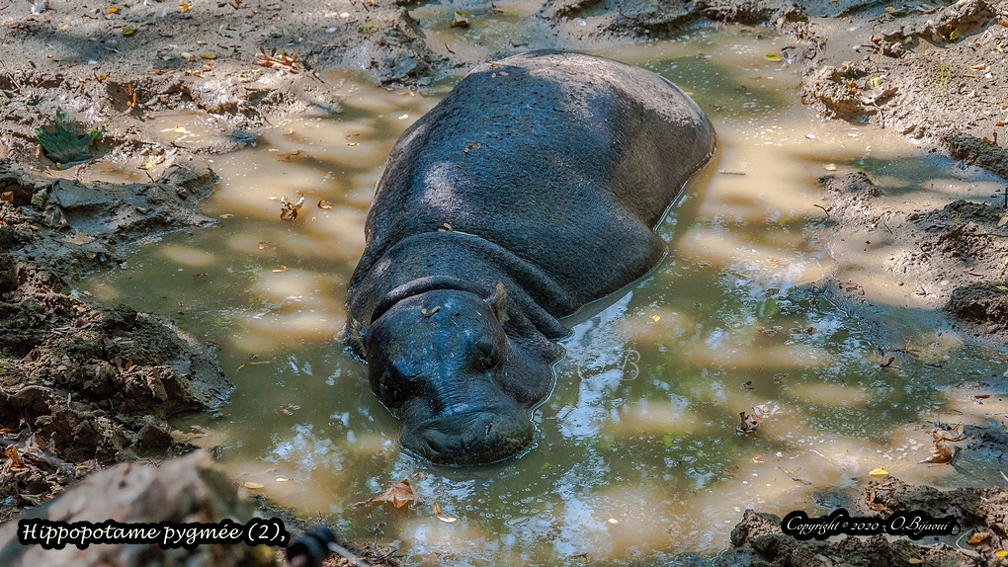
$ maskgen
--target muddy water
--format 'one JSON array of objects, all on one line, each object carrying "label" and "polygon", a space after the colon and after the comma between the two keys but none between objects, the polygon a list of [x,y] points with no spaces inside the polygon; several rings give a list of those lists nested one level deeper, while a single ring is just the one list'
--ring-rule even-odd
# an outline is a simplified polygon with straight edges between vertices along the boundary
[{"label": "muddy water", "polygon": [[[603,561],[619,564],[652,563],[674,553],[719,551],[744,509],[821,511],[844,505],[833,489],[862,483],[880,465],[909,482],[950,486],[1000,483],[996,469],[978,457],[957,460],[956,467],[923,465],[931,442],[923,424],[936,420],[983,424],[1007,408],[994,398],[982,407],[968,402],[972,390],[959,384],[1002,374],[998,356],[935,327],[933,313],[880,303],[873,318],[843,310],[814,283],[837,266],[808,235],[825,220],[820,175],[866,169],[888,190],[985,199],[995,181],[909,146],[899,138],[873,129],[821,123],[793,102],[799,79],[791,68],[763,57],[782,46],[737,27],[643,47],[611,47],[602,53],[653,69],[683,86],[713,118],[721,140],[718,160],[690,184],[659,230],[669,242],[669,257],[642,282],[575,315],[553,394],[535,414],[537,446],[515,462],[463,471],[438,468],[398,451],[398,424],[368,390],[366,368],[346,353],[337,337],[344,324],[345,283],[363,247],[363,223],[379,170],[394,139],[451,87],[448,83],[421,93],[381,89],[356,74],[327,74],[346,97],[342,114],[308,116],[280,125],[243,151],[213,158],[222,183],[204,210],[220,221],[214,228],[165,236],[137,248],[124,264],[84,283],[95,298],[173,317],[186,329],[220,345],[222,367],[239,389],[219,418],[196,416],[176,421],[177,428],[204,433],[197,443],[223,447],[222,463],[238,481],[263,484],[262,493],[308,517],[321,517],[349,539],[394,547],[409,565],[543,565]],[[402,510],[357,504],[408,477],[423,504]],[[738,435],[741,411],[765,417],[756,434]],[[281,199],[294,200],[306,198],[295,222],[280,221]],[[914,350],[883,370],[881,348],[902,348],[910,340]],[[198,121],[190,120],[183,130],[199,136]]]}]

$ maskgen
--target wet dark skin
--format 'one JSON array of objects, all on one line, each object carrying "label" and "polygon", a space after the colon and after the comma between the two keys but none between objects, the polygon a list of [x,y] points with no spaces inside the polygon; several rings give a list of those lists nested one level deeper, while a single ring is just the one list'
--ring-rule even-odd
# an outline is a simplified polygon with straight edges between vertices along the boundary
[{"label": "wet dark skin", "polygon": [[689,177],[714,155],[714,131],[700,109],[677,87],[648,71],[592,56],[557,52],[530,52],[476,68],[433,110],[408,129],[392,149],[367,219],[365,249],[348,289],[348,342],[368,364],[372,391],[402,421],[401,447],[438,464],[475,465],[496,462],[522,453],[535,442],[531,413],[553,387],[552,365],[564,352],[554,341],[570,332],[559,319],[641,277],[664,256],[666,244],[652,232]]}]

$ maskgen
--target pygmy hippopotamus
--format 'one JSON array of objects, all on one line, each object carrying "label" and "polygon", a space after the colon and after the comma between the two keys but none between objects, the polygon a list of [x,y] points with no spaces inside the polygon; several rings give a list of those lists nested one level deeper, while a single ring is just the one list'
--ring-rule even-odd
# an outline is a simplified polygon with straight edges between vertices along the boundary
[{"label": "pygmy hippopotamus", "polygon": [[552,365],[564,352],[553,341],[570,333],[559,319],[641,277],[663,257],[667,246],[653,231],[689,177],[713,156],[715,137],[712,126],[697,105],[675,85],[652,72],[598,57],[568,52],[539,51],[514,56],[475,68],[437,105],[404,132],[391,151],[366,221],[366,248],[348,285],[348,340],[357,355],[367,361],[372,391],[402,420],[401,447],[436,463],[462,465],[492,463],[522,452],[534,439],[530,411],[548,395],[553,385]]}]

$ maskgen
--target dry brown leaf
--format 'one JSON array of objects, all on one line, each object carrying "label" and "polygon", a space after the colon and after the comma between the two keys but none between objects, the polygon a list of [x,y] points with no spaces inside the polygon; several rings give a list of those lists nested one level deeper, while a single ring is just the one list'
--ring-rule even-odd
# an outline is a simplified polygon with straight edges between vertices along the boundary
[{"label": "dry brown leaf", "polygon": [[382,495],[374,497],[360,503],[354,504],[355,507],[369,504],[380,503],[391,503],[393,507],[398,509],[411,504],[415,506],[420,504],[420,499],[411,485],[408,480],[403,480],[398,483],[388,488]]},{"label": "dry brown leaf", "polygon": [[437,502],[434,502],[432,507],[435,517],[440,521],[447,523],[453,523],[457,521],[457,518],[449,515],[444,514],[440,506]]},{"label": "dry brown leaf", "polygon": [[4,453],[12,462],[12,467],[17,468],[21,467],[21,463],[18,451],[16,447],[12,445],[7,448]]},{"label": "dry brown leaf", "polygon": [[755,433],[759,427],[763,419],[755,415],[751,415],[744,412],[739,412],[740,420],[740,427],[736,429],[737,433],[745,435],[746,434]]},{"label": "dry brown leaf", "polygon": [[277,154],[277,160],[285,162],[290,162],[296,157],[300,156],[305,153],[302,149],[298,149],[291,152],[283,152]]},{"label": "dry brown leaf", "polygon": [[281,200],[281,214],[280,216],[281,220],[290,221],[294,221],[298,216],[301,207],[304,203],[306,197],[302,196],[295,202],[289,202],[285,195]]},{"label": "dry brown leaf", "polygon": [[931,456],[919,462],[922,464],[945,464],[949,463],[954,459],[955,452],[954,448],[948,445],[945,440],[936,438],[934,441],[935,445],[931,450]]},{"label": "dry brown leaf", "polygon": [[448,25],[453,28],[468,28],[470,24],[469,23],[466,14],[458,11],[454,11],[454,20]]},{"label": "dry brown leaf", "polygon": [[981,532],[975,532],[968,538],[967,543],[975,546],[979,545],[983,543],[989,539],[991,535],[991,531],[985,531]]},{"label": "dry brown leaf", "polygon": [[289,56],[283,53],[278,55],[274,54],[267,54],[263,52],[255,54],[255,63],[261,66],[273,69],[290,71],[294,73],[298,72],[303,69],[297,63],[298,56],[296,54]]}]

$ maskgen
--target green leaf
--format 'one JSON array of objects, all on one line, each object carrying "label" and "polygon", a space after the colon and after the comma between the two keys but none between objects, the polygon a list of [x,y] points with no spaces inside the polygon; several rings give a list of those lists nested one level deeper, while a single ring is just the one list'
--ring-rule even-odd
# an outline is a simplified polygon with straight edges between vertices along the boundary
[{"label": "green leaf", "polygon": [[769,298],[760,304],[757,309],[757,315],[759,319],[764,320],[772,317],[780,313],[780,310],[776,301],[773,298]]},{"label": "green leaf", "polygon": [[56,112],[56,116],[52,125],[40,128],[36,128],[35,133],[48,158],[60,165],[89,160],[95,155],[91,147],[93,142],[102,136],[102,131],[92,129],[82,135],[78,135],[79,125],[60,107]]}]

